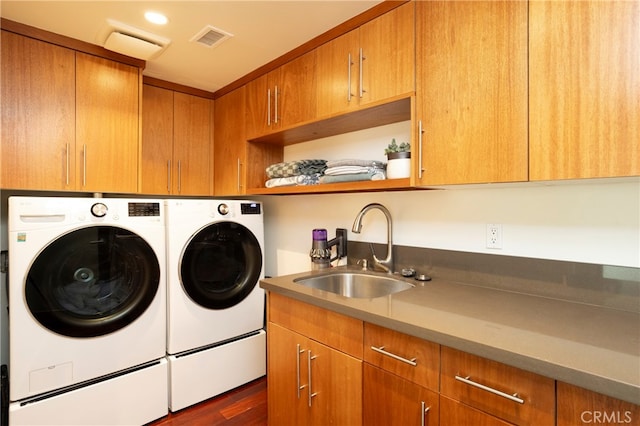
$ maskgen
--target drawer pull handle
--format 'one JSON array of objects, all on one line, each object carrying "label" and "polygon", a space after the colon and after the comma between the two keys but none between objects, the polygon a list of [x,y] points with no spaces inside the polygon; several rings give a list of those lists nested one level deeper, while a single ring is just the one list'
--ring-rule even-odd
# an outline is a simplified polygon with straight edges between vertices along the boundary
[{"label": "drawer pull handle", "polygon": [[455,379],[469,385],[489,392],[502,397],[518,403],[520,404],[524,404],[524,400],[519,397],[517,393],[511,394],[506,393],[484,385],[474,381],[470,380],[470,376],[463,377],[456,374]]},{"label": "drawer pull handle", "polygon": [[301,395],[301,390],[305,388],[307,386],[305,385],[301,385],[300,374],[300,355],[306,352],[302,349],[300,344],[296,344],[296,361],[297,389],[297,398],[300,399]]},{"label": "drawer pull handle", "polygon": [[385,350],[384,351],[384,346],[379,347],[371,346],[371,350],[390,357],[397,360],[408,364],[413,366],[417,366],[416,358],[408,359],[389,352]]}]

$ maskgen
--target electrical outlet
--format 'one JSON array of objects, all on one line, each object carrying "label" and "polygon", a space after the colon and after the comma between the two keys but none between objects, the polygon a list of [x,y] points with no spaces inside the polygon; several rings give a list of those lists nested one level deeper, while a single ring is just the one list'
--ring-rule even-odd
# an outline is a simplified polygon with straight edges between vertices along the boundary
[{"label": "electrical outlet", "polygon": [[492,249],[502,249],[502,224],[486,224],[486,247]]}]

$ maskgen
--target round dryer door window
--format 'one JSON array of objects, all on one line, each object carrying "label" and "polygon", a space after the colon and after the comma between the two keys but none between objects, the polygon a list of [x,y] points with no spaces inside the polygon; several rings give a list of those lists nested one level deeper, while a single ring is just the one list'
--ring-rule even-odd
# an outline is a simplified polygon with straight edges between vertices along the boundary
[{"label": "round dryer door window", "polygon": [[260,246],[258,241],[252,232],[240,224],[229,222],[220,222],[207,226],[195,234],[185,248],[180,265],[180,275],[183,289],[192,300],[199,305],[209,309],[223,309],[236,305],[249,295],[258,282],[262,268],[262,255]]},{"label": "round dryer door window", "polygon": [[31,313],[45,327],[59,334],[75,337],[91,337],[107,334],[122,328],[136,320],[152,302],[159,288],[160,268],[157,257],[149,244],[136,234],[121,228],[109,226],[94,226],[73,231],[60,237],[46,247],[38,256],[29,270],[25,287],[25,298]]}]

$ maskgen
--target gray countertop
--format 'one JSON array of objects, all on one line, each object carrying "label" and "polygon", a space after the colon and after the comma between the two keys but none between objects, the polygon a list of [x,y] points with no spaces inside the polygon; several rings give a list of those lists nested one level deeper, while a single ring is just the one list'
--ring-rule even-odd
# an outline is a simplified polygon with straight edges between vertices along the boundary
[{"label": "gray countertop", "polygon": [[408,278],[416,287],[393,295],[370,299],[349,298],[297,284],[292,281],[313,272],[263,279],[259,285],[264,289],[427,340],[461,350],[640,405],[640,315],[636,313],[590,305],[436,279],[422,284]]}]

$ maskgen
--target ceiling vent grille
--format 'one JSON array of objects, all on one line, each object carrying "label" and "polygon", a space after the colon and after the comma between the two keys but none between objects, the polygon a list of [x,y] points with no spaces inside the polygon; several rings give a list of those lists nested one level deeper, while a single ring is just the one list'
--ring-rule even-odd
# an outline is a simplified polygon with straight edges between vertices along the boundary
[{"label": "ceiling vent grille", "polygon": [[209,25],[205,27],[193,37],[192,37],[190,41],[198,43],[208,48],[212,48],[220,44],[234,35]]}]

